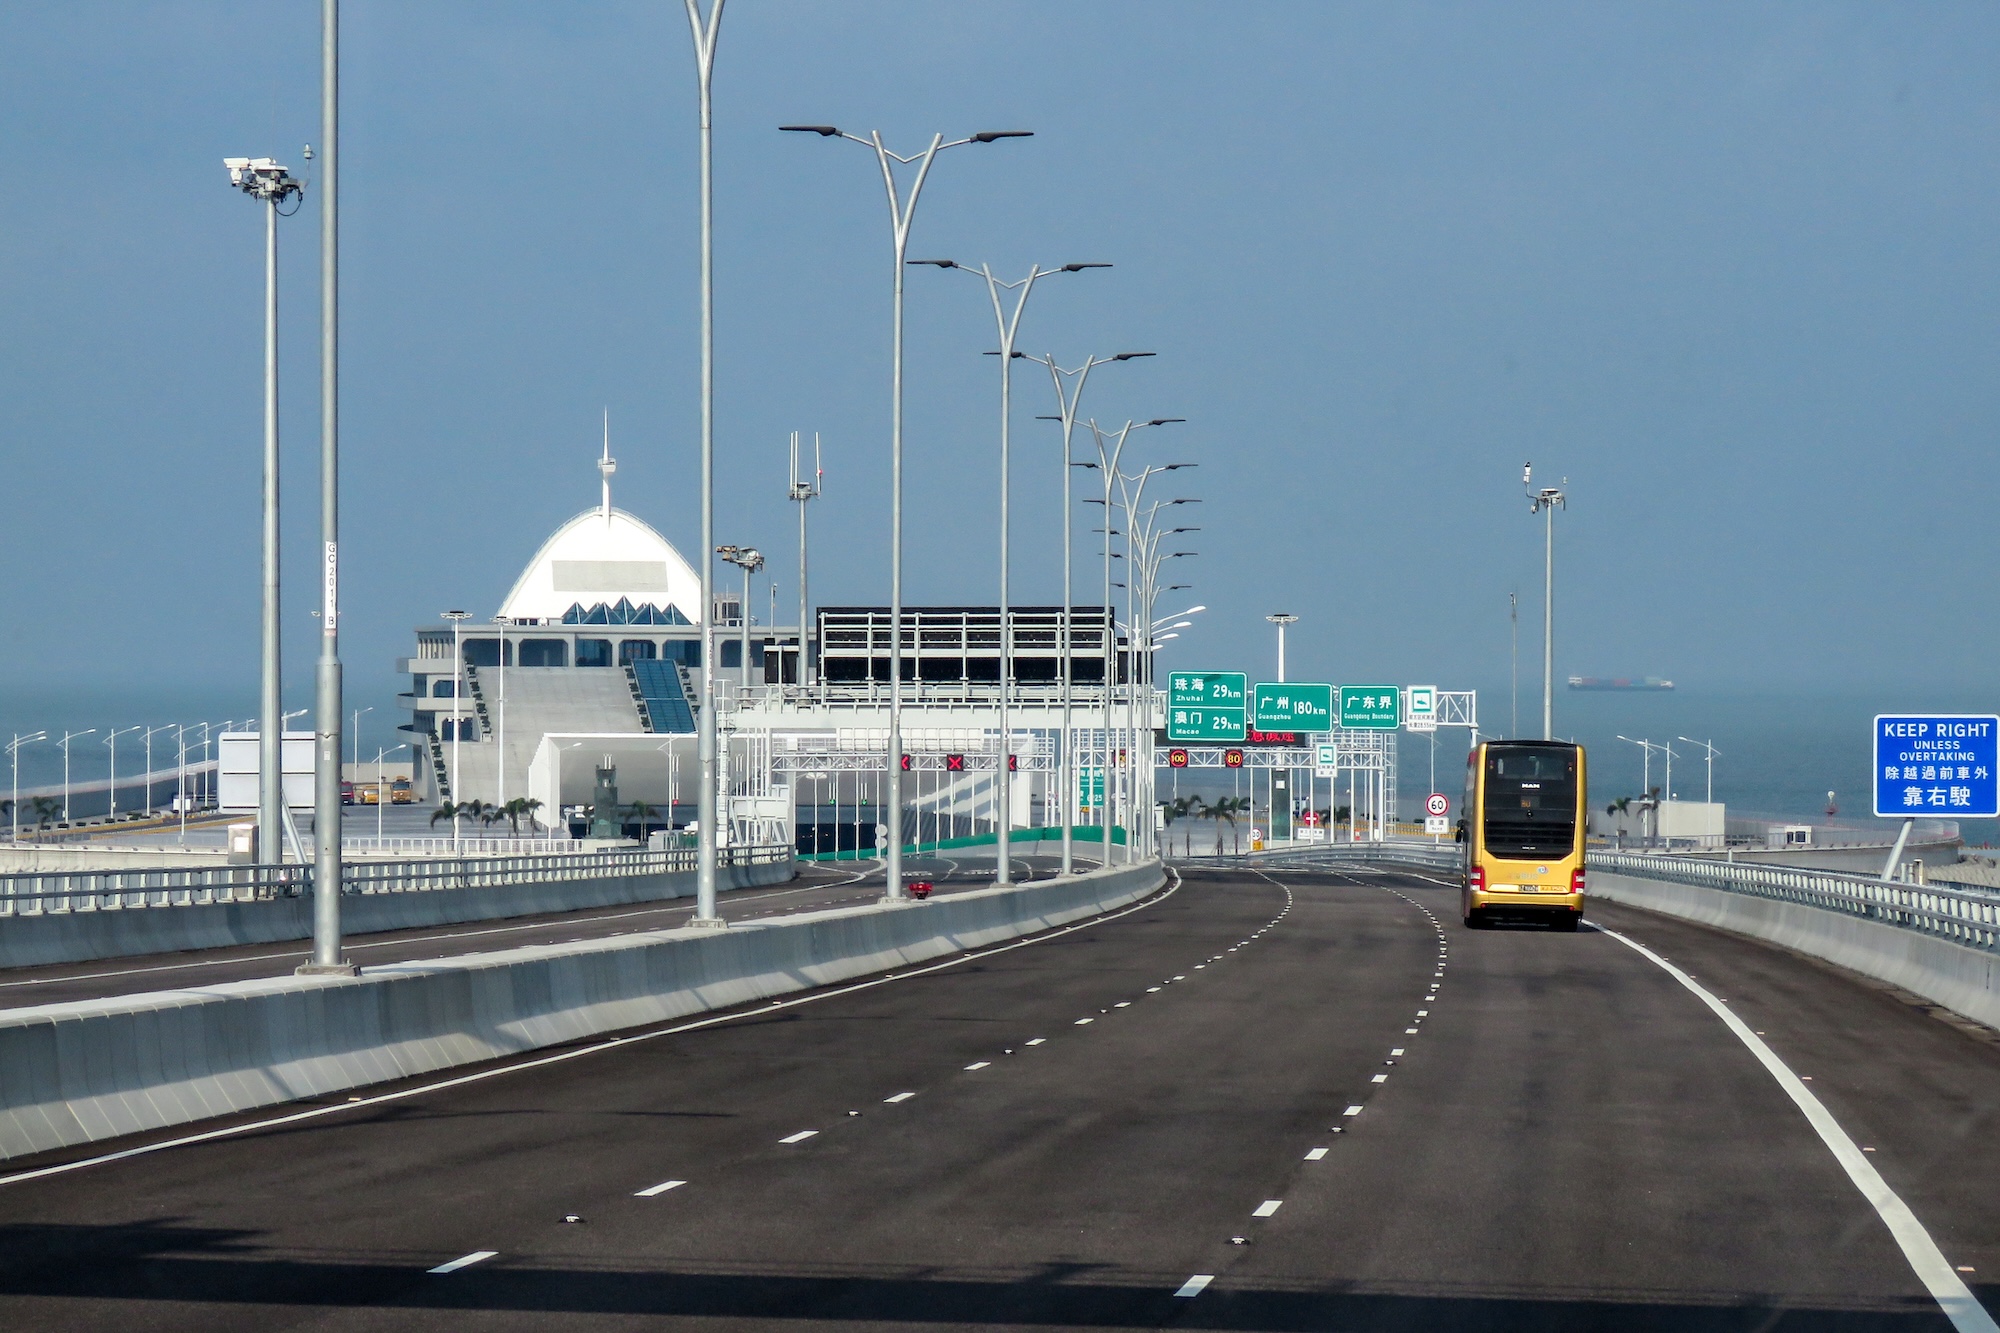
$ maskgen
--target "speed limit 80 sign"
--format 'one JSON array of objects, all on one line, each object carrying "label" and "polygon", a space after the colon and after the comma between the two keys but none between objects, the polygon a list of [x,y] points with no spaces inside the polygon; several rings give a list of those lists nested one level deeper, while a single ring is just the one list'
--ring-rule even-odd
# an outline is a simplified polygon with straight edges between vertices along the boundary
[{"label": "speed limit 80 sign", "polygon": [[1450,802],[1447,796],[1440,793],[1432,793],[1427,797],[1425,808],[1428,815],[1436,817],[1442,817],[1448,814]]}]

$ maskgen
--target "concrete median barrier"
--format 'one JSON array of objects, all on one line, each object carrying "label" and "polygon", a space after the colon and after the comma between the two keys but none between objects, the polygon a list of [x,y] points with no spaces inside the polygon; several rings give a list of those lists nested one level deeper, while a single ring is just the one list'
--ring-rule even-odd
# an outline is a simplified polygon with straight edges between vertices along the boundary
[{"label": "concrete median barrier", "polygon": [[1592,870],[1588,879],[1592,896],[1678,917],[1775,943],[1897,986],[1980,1023],[2000,1028],[2000,955],[1933,936],[1816,907],[1677,882]]},{"label": "concrete median barrier", "polygon": [[[0,917],[0,968],[25,967],[253,944],[308,940],[312,931],[312,897],[301,895],[266,900],[47,912]],[[618,874],[410,892],[349,892],[342,895],[342,927],[345,934],[358,935],[692,897],[696,890],[695,870]],[[796,876],[795,863],[787,860],[769,864],[719,868],[720,887],[726,890],[780,883]]]},{"label": "concrete median barrier", "polygon": [[358,978],[284,978],[0,1012],[0,1158],[10,1158],[398,1079],[848,980],[1059,926],[1136,901],[1160,888],[1165,873],[1156,863],[1003,889],[988,889],[907,905],[837,909],[720,931],[681,929],[366,969]]}]

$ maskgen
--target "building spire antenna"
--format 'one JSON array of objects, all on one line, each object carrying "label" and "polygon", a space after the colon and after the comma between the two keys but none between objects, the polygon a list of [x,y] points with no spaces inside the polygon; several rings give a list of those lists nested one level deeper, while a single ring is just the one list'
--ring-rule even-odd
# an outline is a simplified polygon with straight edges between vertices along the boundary
[{"label": "building spire antenna", "polygon": [[611,478],[616,470],[616,461],[611,457],[609,447],[608,406],[604,408],[603,421],[603,447],[601,456],[597,466],[601,476],[602,493],[601,504],[601,514],[608,524],[612,513],[611,500]]}]

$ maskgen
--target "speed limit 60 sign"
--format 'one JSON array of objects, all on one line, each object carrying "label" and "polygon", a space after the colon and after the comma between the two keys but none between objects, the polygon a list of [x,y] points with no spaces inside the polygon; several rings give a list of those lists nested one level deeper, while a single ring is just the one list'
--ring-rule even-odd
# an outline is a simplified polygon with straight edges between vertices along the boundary
[{"label": "speed limit 60 sign", "polygon": [[1450,802],[1447,796],[1440,793],[1432,793],[1427,798],[1425,805],[1427,814],[1434,817],[1442,817],[1448,814]]}]

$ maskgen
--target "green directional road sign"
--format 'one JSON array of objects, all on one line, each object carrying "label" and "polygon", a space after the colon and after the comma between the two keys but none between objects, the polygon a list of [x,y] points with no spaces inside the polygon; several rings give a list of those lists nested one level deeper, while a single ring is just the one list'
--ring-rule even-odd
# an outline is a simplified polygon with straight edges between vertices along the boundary
[{"label": "green directional road sign", "polygon": [[1303,683],[1260,683],[1253,688],[1252,725],[1260,731],[1323,732],[1331,729],[1333,685],[1327,684]]},{"label": "green directional road sign", "polygon": [[1168,739],[1175,742],[1240,742],[1246,738],[1246,674],[1237,672],[1175,671],[1168,679]]},{"label": "green directional road sign", "polygon": [[1086,809],[1096,809],[1104,806],[1104,769],[1100,766],[1081,766],[1078,771],[1079,797],[1079,806]]},{"label": "green directional road sign", "polygon": [[1358,686],[1342,685],[1340,689],[1340,726],[1346,728],[1394,730],[1400,726],[1400,687],[1393,685],[1376,685]]}]

